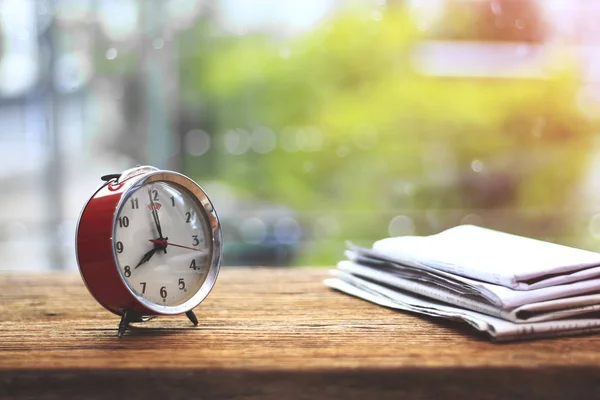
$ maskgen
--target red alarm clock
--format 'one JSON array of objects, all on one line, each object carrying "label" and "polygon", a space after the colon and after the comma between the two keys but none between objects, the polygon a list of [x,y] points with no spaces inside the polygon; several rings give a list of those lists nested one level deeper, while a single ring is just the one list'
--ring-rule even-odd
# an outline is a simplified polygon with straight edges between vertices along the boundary
[{"label": "red alarm clock", "polygon": [[76,239],[76,257],[82,277],[90,293],[103,307],[121,317],[118,332],[119,338],[123,335],[130,322],[140,322],[159,315],[175,315],[185,313],[195,326],[198,321],[192,310],[206,298],[216,281],[222,257],[222,237],[220,223],[212,203],[202,188],[191,179],[181,174],[148,166],[140,166],[121,173],[101,177],[105,182],[91,197],[82,210],[77,226]]}]

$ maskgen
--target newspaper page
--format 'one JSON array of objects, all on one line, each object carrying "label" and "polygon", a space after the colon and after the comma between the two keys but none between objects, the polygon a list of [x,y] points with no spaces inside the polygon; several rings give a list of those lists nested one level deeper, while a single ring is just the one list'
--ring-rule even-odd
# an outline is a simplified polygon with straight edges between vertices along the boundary
[{"label": "newspaper page", "polygon": [[373,250],[393,260],[404,262],[415,260],[424,265],[434,269],[519,290],[530,290],[585,280],[595,277],[600,277],[600,254],[592,252],[528,238],[470,225],[461,225],[431,236],[406,236],[383,239],[374,243]]},{"label": "newspaper page", "polygon": [[359,264],[384,269],[388,272],[408,279],[421,281],[439,286],[466,295],[474,295],[482,297],[488,302],[502,309],[513,309],[528,304],[600,292],[600,278],[593,279],[566,284],[523,291],[516,290],[503,286],[475,280],[433,268],[423,264],[415,260],[391,261],[391,258],[373,250],[357,247],[349,244],[350,250],[345,253],[349,260]]},{"label": "newspaper page", "polygon": [[487,334],[496,342],[580,334],[600,331],[600,318],[588,318],[535,322],[528,322],[519,324],[484,314],[454,306],[403,291],[394,290],[340,271],[334,271],[336,277],[323,281],[327,286],[345,293],[385,307],[449,319],[464,321],[478,330]]},{"label": "newspaper page", "polygon": [[388,270],[361,265],[351,261],[340,261],[338,265],[338,270],[382,285],[405,291],[446,303],[517,323],[548,321],[567,318],[596,312],[600,310],[600,294],[577,296],[560,299],[527,304],[511,309],[502,308],[488,301],[488,299],[478,294],[458,292],[451,288],[420,280],[409,279],[390,272]]}]

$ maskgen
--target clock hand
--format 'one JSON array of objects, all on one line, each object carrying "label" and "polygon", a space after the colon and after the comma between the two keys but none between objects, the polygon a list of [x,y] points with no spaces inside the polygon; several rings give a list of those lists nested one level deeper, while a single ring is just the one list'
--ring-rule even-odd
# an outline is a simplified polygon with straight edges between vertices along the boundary
[{"label": "clock hand", "polygon": [[[158,214],[156,210],[155,204],[153,200],[151,190],[149,189],[148,191],[150,200],[153,218],[159,235],[159,240],[163,240],[165,239],[163,236],[159,218]],[[162,250],[163,250],[165,254],[167,253],[165,245]]]},{"label": "clock hand", "polygon": [[173,246],[195,251],[204,252],[203,250],[190,247],[172,243],[168,242],[166,239],[160,240],[162,239],[150,239],[152,240],[148,240],[156,245],[158,245],[157,244],[165,248],[168,246]]},{"label": "clock hand", "polygon": [[157,211],[156,210],[155,204],[153,200],[151,191],[149,188],[148,192],[151,205],[151,210],[152,214],[160,239],[163,239],[162,231]]},{"label": "clock hand", "polygon": [[145,263],[151,259],[155,252],[156,252],[157,248],[156,247],[152,249],[145,254],[144,255],[140,261],[134,268],[134,269],[138,268],[141,265]]},{"label": "clock hand", "polygon": [[149,240],[154,243],[154,248],[149,251],[145,254],[144,255],[140,261],[134,268],[134,269],[145,263],[150,260],[157,250],[159,251],[161,250],[165,250],[167,245],[166,239],[164,240]]}]

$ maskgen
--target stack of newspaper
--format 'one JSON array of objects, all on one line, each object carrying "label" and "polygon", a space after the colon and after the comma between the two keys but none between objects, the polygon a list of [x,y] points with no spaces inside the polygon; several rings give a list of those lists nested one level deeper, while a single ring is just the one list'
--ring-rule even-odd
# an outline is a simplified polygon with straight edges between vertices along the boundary
[{"label": "stack of newspaper", "polygon": [[348,245],[347,260],[339,262],[336,270],[332,271],[333,277],[324,281],[327,286],[383,306],[439,317],[464,321],[498,341],[577,334],[600,330],[600,254],[468,225],[462,225],[431,236],[409,236],[389,238],[378,241],[369,249]]}]

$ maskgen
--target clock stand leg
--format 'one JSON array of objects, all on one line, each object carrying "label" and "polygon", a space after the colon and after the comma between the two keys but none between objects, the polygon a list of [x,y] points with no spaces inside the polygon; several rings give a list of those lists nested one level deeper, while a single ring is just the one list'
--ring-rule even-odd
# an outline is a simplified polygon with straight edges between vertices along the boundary
[{"label": "clock stand leg", "polygon": [[186,312],[186,315],[193,324],[195,326],[199,325],[198,324],[198,320],[195,314],[191,309],[190,311]]},{"label": "clock stand leg", "polygon": [[120,322],[118,328],[118,337],[121,338],[124,334],[128,327],[130,322],[140,321],[141,319],[139,315],[131,310],[125,308]]}]

